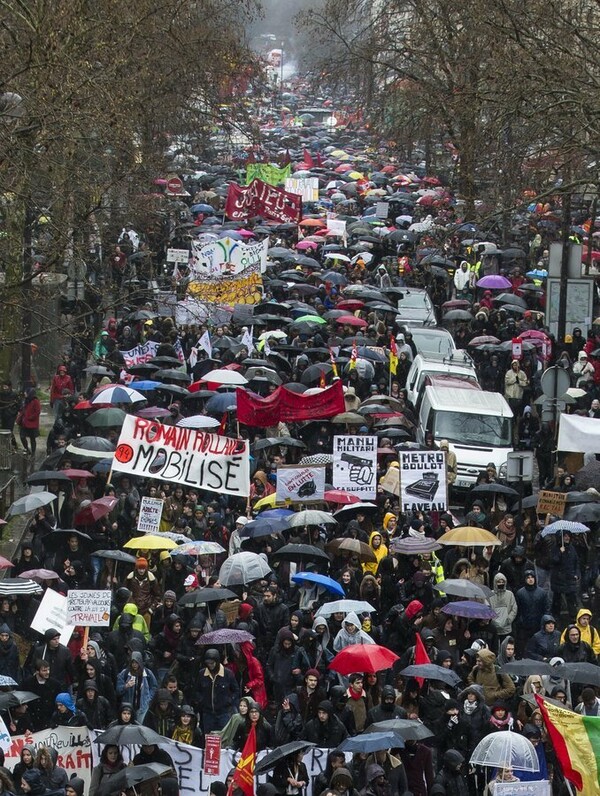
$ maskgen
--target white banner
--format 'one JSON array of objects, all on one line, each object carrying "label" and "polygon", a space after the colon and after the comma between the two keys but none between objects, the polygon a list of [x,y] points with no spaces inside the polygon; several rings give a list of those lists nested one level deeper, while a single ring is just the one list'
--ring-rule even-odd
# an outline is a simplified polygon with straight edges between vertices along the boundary
[{"label": "white banner", "polygon": [[54,729],[43,730],[35,733],[31,736],[18,735],[12,737],[10,748],[5,754],[5,766],[12,770],[16,764],[20,762],[20,753],[24,745],[29,744],[33,745],[36,753],[39,748],[43,746],[56,751],[58,755],[56,765],[65,769],[69,778],[74,775],[81,777],[85,782],[84,793],[88,793],[91,780],[91,772],[93,765],[91,732],[85,727],[66,727],[60,726]]},{"label": "white banner", "polygon": [[563,452],[600,453],[600,423],[597,418],[593,418],[576,415],[569,415],[560,413],[557,450]]},{"label": "white banner", "polygon": [[347,435],[345,436],[334,436],[333,447],[333,487],[358,495],[365,499],[376,499],[377,453],[377,436]]},{"label": "white banner", "polygon": [[113,470],[130,474],[183,484],[201,489],[245,497],[249,494],[250,477],[249,464],[249,449],[247,441],[228,438],[200,430],[164,425],[154,421],[128,415],[124,421],[113,461]]},{"label": "white banner", "polygon": [[217,278],[223,275],[231,276],[241,274],[248,269],[252,269],[258,266],[261,273],[266,272],[268,240],[246,244],[228,237],[225,237],[200,246],[196,242],[192,241],[192,256],[190,260],[190,268],[192,279],[203,278]]},{"label": "white banner", "polygon": [[233,310],[229,307],[220,307],[200,301],[189,296],[182,301],[177,303],[175,310],[175,321],[178,327],[193,324],[204,324],[210,320],[211,326],[225,325],[229,323],[233,314]]},{"label": "white banner", "polygon": [[287,192],[297,194],[301,196],[303,202],[316,202],[319,198],[319,183],[318,178],[292,178],[294,177],[285,179],[285,189]]},{"label": "white banner", "polygon": [[68,590],[67,595],[67,622],[74,626],[110,626],[111,590]]},{"label": "white banner", "polygon": [[447,511],[447,488],[445,452],[441,451],[401,451],[400,458],[401,511],[405,513],[416,511],[428,512],[433,511]]},{"label": "white banner", "polygon": [[337,236],[345,238],[346,234],[346,220],[340,220],[327,218],[327,227],[328,231]]},{"label": "white banner", "polygon": [[41,602],[31,623],[31,628],[43,635],[46,630],[53,628],[60,632],[60,643],[66,645],[70,639],[75,627],[67,623],[67,597],[51,589],[47,589],[42,598]]},{"label": "white banner", "polygon": [[276,499],[278,503],[286,501],[299,502],[322,501],[324,496],[325,486],[325,466],[321,465],[305,466],[293,466],[279,465],[276,472],[277,480]]},{"label": "white banner", "polygon": [[143,533],[153,534],[159,530],[164,502],[162,498],[154,498],[143,496],[141,502],[138,519],[137,530]]},{"label": "white banner", "polygon": [[[139,364],[144,364],[157,355],[160,343],[153,341],[152,340],[128,350],[119,352],[123,357],[126,368]],[[174,346],[177,357],[182,363],[185,361],[181,341],[177,339]]]}]

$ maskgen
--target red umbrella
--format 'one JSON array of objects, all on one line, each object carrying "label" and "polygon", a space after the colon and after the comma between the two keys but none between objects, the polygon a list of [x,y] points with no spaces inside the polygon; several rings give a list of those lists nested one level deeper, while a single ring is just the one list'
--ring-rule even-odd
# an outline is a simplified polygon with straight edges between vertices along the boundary
[{"label": "red umbrella", "polygon": [[91,502],[77,513],[74,518],[74,523],[86,525],[91,524],[110,513],[118,502],[118,498],[110,496],[106,496]]},{"label": "red umbrella", "polygon": [[443,310],[458,309],[463,308],[468,310],[471,306],[471,302],[465,299],[454,299],[445,302],[441,305]]},{"label": "red umbrella", "polygon": [[74,410],[95,410],[101,408],[110,408],[112,404],[93,404],[88,400],[78,402],[74,407],[73,406]]},{"label": "red umbrella", "polygon": [[329,665],[329,669],[346,676],[356,672],[369,673],[375,673],[390,668],[400,657],[387,648],[379,645],[363,645],[359,644],[347,647],[337,654]]},{"label": "red umbrella", "polygon": [[336,309],[343,309],[353,311],[364,307],[364,302],[356,299],[346,299],[341,301],[336,304]]},{"label": "red umbrella", "polygon": [[324,497],[325,501],[335,503],[341,505],[347,505],[359,502],[362,500],[356,495],[342,491],[341,490],[332,489],[324,492]]},{"label": "red umbrella", "polygon": [[61,471],[69,478],[78,479],[95,478],[94,473],[81,469],[66,469]]},{"label": "red umbrella", "polygon": [[12,562],[4,557],[0,555],[0,569],[7,569],[13,566]]},{"label": "red umbrella", "polygon": [[339,324],[352,326],[358,328],[364,328],[368,326],[367,321],[352,315],[348,315],[346,316],[342,316],[336,319],[336,323]]}]

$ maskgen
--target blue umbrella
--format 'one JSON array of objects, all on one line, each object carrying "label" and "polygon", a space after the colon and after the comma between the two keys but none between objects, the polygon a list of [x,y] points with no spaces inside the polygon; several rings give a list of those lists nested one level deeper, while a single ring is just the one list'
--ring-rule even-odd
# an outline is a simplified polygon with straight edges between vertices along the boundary
[{"label": "blue umbrella", "polygon": [[497,613],[488,605],[470,600],[463,600],[461,601],[451,602],[442,607],[441,611],[445,614],[453,616],[458,616],[470,619],[493,619],[497,617]]},{"label": "blue umbrella", "polygon": [[400,736],[393,732],[368,732],[358,736],[345,739],[339,747],[340,751],[372,753],[381,750],[395,748],[403,749],[405,745],[404,739]]},{"label": "blue umbrella", "polygon": [[132,387],[139,391],[150,391],[162,385],[162,383],[157,381],[147,380],[141,380],[132,382]]},{"label": "blue umbrella", "polygon": [[270,518],[265,518],[261,515],[257,519],[247,523],[239,533],[240,538],[244,539],[249,538],[257,538],[290,529],[288,522],[284,519]]},{"label": "blue umbrella", "polygon": [[276,509],[271,509],[260,512],[259,517],[262,518],[272,519],[274,518],[281,519],[286,518],[290,516],[296,512],[289,509],[281,508],[274,508]]},{"label": "blue umbrella", "polygon": [[112,466],[112,459],[102,459],[95,464],[92,468],[92,472],[99,474],[107,474],[110,470]]},{"label": "blue umbrella", "polygon": [[548,277],[548,271],[544,269],[536,269],[526,273],[527,277],[535,279],[544,279]]},{"label": "blue umbrella", "polygon": [[292,581],[301,585],[307,582],[322,586],[327,590],[333,593],[344,597],[346,596],[343,588],[338,582],[327,576],[310,572],[302,572],[292,576]]},{"label": "blue umbrella", "polygon": [[571,534],[580,534],[589,532],[589,527],[581,523],[567,520],[558,520],[544,527],[540,535],[544,537],[557,533],[562,532],[562,533],[567,532]]},{"label": "blue umbrella", "polygon": [[213,396],[206,402],[205,411],[208,413],[222,413],[235,410],[237,409],[237,397],[235,393],[220,393]]},{"label": "blue umbrella", "polygon": [[192,205],[190,209],[192,213],[200,213],[214,215],[215,211],[211,205],[201,203],[199,204]]}]

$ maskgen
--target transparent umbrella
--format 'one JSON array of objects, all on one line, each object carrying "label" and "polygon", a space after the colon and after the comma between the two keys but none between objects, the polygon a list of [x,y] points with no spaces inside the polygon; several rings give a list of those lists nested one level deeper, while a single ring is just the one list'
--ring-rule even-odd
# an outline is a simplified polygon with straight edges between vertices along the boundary
[{"label": "transparent umbrella", "polygon": [[272,570],[264,557],[251,552],[241,552],[228,557],[221,567],[219,574],[219,581],[222,586],[240,585],[244,585],[260,579],[267,575]]},{"label": "transparent umbrella", "polygon": [[527,738],[515,732],[509,731],[500,731],[486,736],[475,748],[470,759],[471,764],[497,768],[511,768],[515,770],[535,772],[539,771],[539,764],[537,754],[534,746]]}]

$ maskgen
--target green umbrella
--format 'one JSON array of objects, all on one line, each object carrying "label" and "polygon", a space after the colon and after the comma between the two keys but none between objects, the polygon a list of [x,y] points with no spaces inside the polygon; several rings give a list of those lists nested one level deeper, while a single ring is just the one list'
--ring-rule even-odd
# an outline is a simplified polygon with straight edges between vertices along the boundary
[{"label": "green umbrella", "polygon": [[126,413],[121,409],[112,407],[95,410],[88,418],[89,424],[95,428],[100,428],[117,427],[122,426],[126,415]]},{"label": "green umbrella", "polygon": [[315,323],[320,324],[326,324],[327,320],[320,316],[314,315],[304,315],[294,321],[294,323],[305,322]]}]

